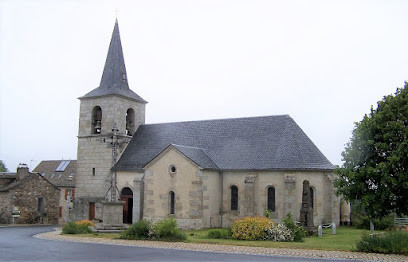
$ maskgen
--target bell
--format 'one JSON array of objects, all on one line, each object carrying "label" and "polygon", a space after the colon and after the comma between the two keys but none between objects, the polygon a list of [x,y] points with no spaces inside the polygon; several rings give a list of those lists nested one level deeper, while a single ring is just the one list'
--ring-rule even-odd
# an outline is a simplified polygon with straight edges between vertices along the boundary
[{"label": "bell", "polygon": [[101,121],[99,120],[97,120],[97,122],[95,126],[95,129],[97,133],[100,133],[101,125]]}]

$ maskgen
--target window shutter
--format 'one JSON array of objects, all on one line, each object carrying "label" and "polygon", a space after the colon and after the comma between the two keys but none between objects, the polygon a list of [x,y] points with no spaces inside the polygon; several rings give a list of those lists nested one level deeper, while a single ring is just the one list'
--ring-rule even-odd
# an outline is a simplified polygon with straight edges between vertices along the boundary
[{"label": "window shutter", "polygon": [[60,205],[59,210],[59,216],[61,219],[62,215],[62,208]]},{"label": "window shutter", "polygon": [[75,189],[72,189],[72,194],[71,199],[74,199],[75,195]]},{"label": "window shutter", "polygon": [[68,190],[69,189],[65,189],[65,200],[67,200]]}]

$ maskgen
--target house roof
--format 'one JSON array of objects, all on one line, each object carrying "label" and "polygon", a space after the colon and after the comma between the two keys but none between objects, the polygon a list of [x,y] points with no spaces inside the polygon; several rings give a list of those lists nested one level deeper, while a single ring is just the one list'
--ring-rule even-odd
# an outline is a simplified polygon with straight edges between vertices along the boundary
[{"label": "house roof", "polygon": [[47,179],[41,176],[41,174],[33,172],[30,172],[28,175],[20,180],[16,180],[9,184],[3,187],[0,187],[0,192],[7,192],[14,188],[15,188],[23,184],[27,181],[34,178],[43,179],[46,181],[55,188],[59,190],[60,190],[57,186],[52,183]]},{"label": "house roof", "polygon": [[115,166],[116,170],[142,170],[144,166],[152,160],[167,147],[172,144],[181,152],[203,168],[212,168],[217,167],[221,170],[333,170],[334,166],[330,162],[320,151],[290,116],[286,115],[273,116],[197,121],[141,125],[135,133],[131,141]]},{"label": "house roof", "polygon": [[99,87],[91,91],[80,98],[81,99],[91,98],[112,95],[118,95],[124,97],[143,103],[147,103],[146,101],[134,92],[129,88],[128,81],[124,59],[119,30],[118,21],[116,20],[107,56],[101,81]]},{"label": "house roof", "polygon": [[[49,160],[47,161],[41,161],[37,167],[33,171],[41,174],[45,178],[53,184],[58,187],[75,187],[75,182],[77,171],[77,160]],[[62,171],[56,171],[60,169]]]},{"label": "house roof", "polygon": [[0,179],[6,178],[9,179],[16,178],[17,174],[18,173],[12,172],[0,172]]}]

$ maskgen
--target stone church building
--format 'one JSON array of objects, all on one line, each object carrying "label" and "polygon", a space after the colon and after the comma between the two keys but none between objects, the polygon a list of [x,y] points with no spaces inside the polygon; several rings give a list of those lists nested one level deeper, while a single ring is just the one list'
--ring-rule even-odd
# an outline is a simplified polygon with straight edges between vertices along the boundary
[{"label": "stone church building", "polygon": [[[303,181],[309,180],[314,224],[340,222],[340,199],[335,195],[333,166],[289,115],[285,115],[155,124],[145,124],[145,107],[147,102],[129,88],[117,21],[116,20],[101,81],[99,87],[79,98],[80,104],[76,190],[76,197],[74,202],[73,219],[102,219],[102,203],[111,193],[111,174],[116,173],[118,194],[117,198],[126,201],[123,208],[124,222],[130,223],[141,219],[156,220],[173,216],[183,228],[229,227],[235,217],[262,215],[266,209],[271,210],[271,217],[280,222],[290,211],[295,219],[299,219],[302,200]],[[113,128],[118,130],[118,161],[113,161],[112,136]]]}]

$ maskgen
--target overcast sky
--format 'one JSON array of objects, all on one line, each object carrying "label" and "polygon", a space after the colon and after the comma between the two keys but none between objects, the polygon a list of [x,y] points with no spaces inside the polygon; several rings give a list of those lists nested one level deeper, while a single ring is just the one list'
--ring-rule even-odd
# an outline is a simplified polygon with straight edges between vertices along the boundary
[{"label": "overcast sky", "polygon": [[117,12],[129,83],[132,90],[148,101],[146,112],[146,123],[154,123],[287,114],[291,116],[333,164],[341,164],[341,153],[349,140],[355,122],[360,120],[382,96],[394,93],[408,78],[408,1],[376,0],[361,1],[264,0],[143,0],[121,1],[36,1],[0,0],[0,156],[10,171],[14,171],[19,162],[27,163],[33,169],[42,160],[76,159],[79,106],[78,98],[99,85]]}]

